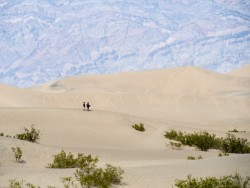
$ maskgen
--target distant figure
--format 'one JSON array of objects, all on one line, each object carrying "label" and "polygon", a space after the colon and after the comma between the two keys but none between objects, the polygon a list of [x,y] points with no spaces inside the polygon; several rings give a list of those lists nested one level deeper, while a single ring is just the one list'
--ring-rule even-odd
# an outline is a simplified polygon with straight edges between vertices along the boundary
[{"label": "distant figure", "polygon": [[87,110],[88,112],[91,105],[90,105],[88,101],[86,107],[87,105]]},{"label": "distant figure", "polygon": [[85,102],[83,102],[83,109],[85,112]]}]

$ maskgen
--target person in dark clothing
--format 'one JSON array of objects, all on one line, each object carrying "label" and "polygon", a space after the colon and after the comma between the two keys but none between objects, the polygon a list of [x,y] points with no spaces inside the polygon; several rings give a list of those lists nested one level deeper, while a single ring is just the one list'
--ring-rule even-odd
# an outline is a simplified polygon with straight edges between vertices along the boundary
[{"label": "person in dark clothing", "polygon": [[83,109],[85,112],[85,102],[83,102]]},{"label": "person in dark clothing", "polygon": [[91,105],[90,105],[88,101],[86,107],[87,105],[87,110],[88,112]]}]

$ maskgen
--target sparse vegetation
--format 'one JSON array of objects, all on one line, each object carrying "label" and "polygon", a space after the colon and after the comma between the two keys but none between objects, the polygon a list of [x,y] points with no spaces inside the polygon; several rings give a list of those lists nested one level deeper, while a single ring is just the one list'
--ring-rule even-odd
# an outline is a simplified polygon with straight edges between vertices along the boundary
[{"label": "sparse vegetation", "polygon": [[180,142],[174,142],[170,141],[170,145],[172,149],[177,149],[177,150],[181,149],[182,145]]},{"label": "sparse vegetation", "polygon": [[243,178],[237,173],[234,175],[224,176],[219,178],[213,177],[199,178],[201,179],[196,178],[192,178],[191,175],[188,175],[186,180],[176,180],[176,184],[175,182],[176,187],[181,188],[224,188],[248,188],[250,184],[250,177]]},{"label": "sparse vegetation", "polygon": [[187,159],[190,160],[195,160],[195,157],[193,156],[188,156]]},{"label": "sparse vegetation", "polygon": [[195,146],[199,148],[199,149],[203,151],[207,151],[209,149],[219,149],[227,153],[250,153],[250,144],[247,140],[247,139],[240,138],[236,138],[233,134],[227,133],[227,137],[223,139],[224,138],[216,138],[215,134],[209,134],[209,133],[205,131],[197,133],[197,132],[189,134],[181,132],[182,131],[176,132],[175,130],[171,130],[169,133],[167,130],[164,136],[167,138],[181,142],[184,145]]},{"label": "sparse vegetation", "polygon": [[227,156],[229,156],[229,153],[221,152],[218,154],[218,157]]},{"label": "sparse vegetation", "polygon": [[199,155],[197,159],[199,159],[199,160],[204,158],[200,155]]},{"label": "sparse vegetation", "polygon": [[17,162],[20,162],[22,155],[23,152],[22,152],[21,148],[17,146],[15,149],[15,147],[11,147],[12,150],[14,154],[14,156]]},{"label": "sparse vegetation", "polygon": [[115,167],[109,164],[106,164],[106,169],[98,168],[97,167],[98,158],[96,157],[94,158],[90,155],[84,155],[80,153],[78,154],[76,159],[71,153],[67,154],[62,150],[59,154],[55,155],[53,163],[48,165],[49,168],[78,168],[75,173],[75,177],[76,181],[71,177],[70,177],[61,178],[65,188],[69,188],[70,187],[75,188],[77,187],[77,183],[78,181],[82,188],[83,187],[91,188],[92,187],[110,187],[112,183],[113,184],[117,184],[121,183],[122,177],[123,179],[122,174],[125,172],[119,167]]},{"label": "sparse vegetation", "polygon": [[48,164],[48,167],[51,168],[74,168],[78,167],[78,161],[77,157],[76,160],[73,155],[69,151],[69,154],[66,154],[65,151],[62,150],[60,153],[54,156],[54,159],[52,164]]},{"label": "sparse vegetation", "polygon": [[75,182],[72,177],[63,177],[65,178],[61,178],[61,180],[63,184],[64,188],[68,188],[72,187],[73,188],[77,188],[77,184]]},{"label": "sparse vegetation", "polygon": [[200,160],[204,158],[200,155],[196,158],[193,156],[188,156],[187,159],[190,160],[197,160],[195,159]]},{"label": "sparse vegetation", "polygon": [[138,126],[138,124],[134,124],[132,127],[136,130],[142,132],[144,132],[145,131],[144,124],[140,123]]},{"label": "sparse vegetation", "polygon": [[236,138],[235,135],[227,133],[227,137],[226,138],[222,140],[222,144],[221,147],[222,151],[229,153],[250,153],[250,144],[247,139],[240,138]]},{"label": "sparse vegetation", "polygon": [[9,188],[40,188],[40,186],[36,186],[30,183],[26,183],[24,180],[18,181],[16,179],[12,179],[10,180],[9,181]]},{"label": "sparse vegetation", "polygon": [[125,172],[119,167],[115,167],[109,164],[107,164],[105,169],[100,168],[96,168],[95,163],[94,166],[90,165],[90,169],[88,166],[87,168],[85,167],[81,168],[76,171],[75,176],[76,180],[80,182],[81,187],[89,187],[87,188],[96,187],[101,187],[99,188],[106,187],[110,187],[112,183],[113,184],[116,184],[114,185],[120,184],[122,179],[123,179],[122,174]]},{"label": "sparse vegetation", "polygon": [[230,132],[240,132],[236,129],[231,130],[233,131],[227,131]]},{"label": "sparse vegetation", "polygon": [[215,134],[212,134],[212,135],[205,131],[197,133],[198,132],[196,132],[192,134],[187,134],[180,131],[178,132],[174,131],[176,130],[172,130],[169,132],[166,131],[166,132],[164,136],[167,138],[178,141],[185,145],[194,146],[198,147],[200,150],[205,151],[206,151],[211,148],[217,148],[219,140],[215,138]]},{"label": "sparse vegetation", "polygon": [[236,129],[232,129],[234,130],[230,130],[227,132],[240,133],[246,133],[246,131],[240,131]]},{"label": "sparse vegetation", "polygon": [[40,131],[36,129],[35,129],[33,125],[31,125],[30,130],[28,128],[24,128],[24,133],[18,134],[16,136],[17,139],[24,140],[31,142],[37,142],[40,138]]}]

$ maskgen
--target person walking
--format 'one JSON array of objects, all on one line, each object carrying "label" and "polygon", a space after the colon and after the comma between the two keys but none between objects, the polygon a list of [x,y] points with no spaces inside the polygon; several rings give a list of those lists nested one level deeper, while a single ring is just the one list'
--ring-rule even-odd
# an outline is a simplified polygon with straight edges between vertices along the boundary
[{"label": "person walking", "polygon": [[83,109],[85,112],[85,102],[83,102]]},{"label": "person walking", "polygon": [[86,107],[87,105],[87,110],[88,112],[91,105],[90,105],[88,101]]}]

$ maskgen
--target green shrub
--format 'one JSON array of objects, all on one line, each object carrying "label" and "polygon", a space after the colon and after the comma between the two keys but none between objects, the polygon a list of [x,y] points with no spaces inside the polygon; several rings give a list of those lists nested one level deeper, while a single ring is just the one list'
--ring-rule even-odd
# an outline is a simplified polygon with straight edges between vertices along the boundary
[{"label": "green shrub", "polygon": [[28,128],[24,128],[24,131],[26,132],[19,134],[17,134],[16,137],[17,139],[24,140],[31,142],[35,142],[40,139],[40,135],[39,137],[40,131],[35,129],[33,125],[31,125],[30,131]]},{"label": "green shrub", "polygon": [[17,162],[20,162],[21,156],[22,158],[22,153],[23,153],[20,147],[17,146],[16,148],[12,147],[11,148],[14,154],[14,156]]},{"label": "green shrub", "polygon": [[227,137],[226,138],[222,140],[222,149],[224,152],[231,153],[250,153],[250,144],[247,140],[247,139],[240,138],[236,138],[235,135],[227,133]]},{"label": "green shrub", "polygon": [[134,124],[132,127],[136,130],[142,132],[144,132],[145,131],[144,124],[140,123],[138,126],[138,124]]},{"label": "green shrub", "polygon": [[227,153],[250,153],[250,144],[247,139],[239,138],[237,138],[232,134],[227,133],[227,137],[223,139],[224,138],[216,138],[215,134],[209,134],[209,133],[205,131],[197,133],[197,132],[189,134],[181,132],[181,131],[177,132],[173,130],[169,131],[171,132],[166,132],[164,136],[167,138],[181,142],[184,145],[195,146],[199,148],[199,149],[203,151],[207,151],[209,149],[219,149]]},{"label": "green shrub", "polygon": [[216,148],[216,141],[217,143],[215,136],[215,134],[210,135],[208,132],[204,131],[205,132],[196,133],[187,135],[187,139],[188,138],[190,139],[190,143],[191,143],[196,146],[203,151],[206,151],[211,148]]},{"label": "green shrub", "polygon": [[69,152],[67,155],[63,149],[59,154],[55,155],[54,154],[54,158],[53,163],[49,164],[48,165],[49,168],[91,168],[89,167],[94,168],[96,167],[94,166],[98,161],[98,157],[94,158],[90,155],[85,156],[84,154],[78,153],[77,158],[75,158],[73,154]]},{"label": "green shrub", "polygon": [[178,142],[178,143],[170,141],[170,145],[172,149],[181,149],[182,145],[182,144]]},{"label": "green shrub", "polygon": [[64,188],[68,188],[72,187],[73,188],[77,188],[77,184],[75,182],[72,177],[63,177],[65,178],[61,178],[61,180],[64,186]]},{"label": "green shrub", "polygon": [[4,136],[4,133],[0,133],[0,136]]},{"label": "green shrub", "polygon": [[192,178],[189,174],[186,180],[176,180],[176,184],[175,182],[176,187],[183,188],[248,188],[250,184],[250,177],[243,178],[237,173],[233,176],[234,175],[220,177],[220,178],[213,177],[199,178],[201,179],[196,178]]},{"label": "green shrub", "polygon": [[[188,156],[187,159],[190,160],[195,160],[197,159],[193,156]],[[199,160],[200,160],[204,158],[200,155],[196,158]]]},{"label": "green shrub", "polygon": [[199,159],[199,160],[204,158],[200,155],[199,155],[197,159]]},{"label": "green shrub", "polygon": [[176,140],[180,141],[181,139],[178,138],[178,134],[179,135],[175,130],[171,130],[170,132],[166,131],[164,136],[167,138],[172,140]]},{"label": "green shrub", "polygon": [[[75,176],[76,181],[82,186],[80,187],[88,187],[86,188],[95,187],[110,187],[112,183],[113,184],[118,184],[120,183],[122,179],[122,174],[125,172],[119,167],[115,167],[109,164],[106,164],[106,169],[98,168],[97,167],[98,158],[97,157],[93,157],[90,155],[86,155],[79,153],[78,154],[76,158],[71,154],[72,153],[67,154],[62,150],[59,154],[55,155],[54,158],[53,163],[48,165],[49,168],[78,168],[74,174]],[[65,188],[69,188],[70,187],[75,188],[78,186],[75,182],[72,177],[61,178]]]},{"label": "green shrub", "polygon": [[18,181],[14,179],[13,179],[9,180],[10,185],[9,183],[9,188],[40,188],[40,186],[36,186],[30,183],[25,183],[25,182],[24,180]]},{"label": "green shrub", "polygon": [[54,154],[54,159],[52,164],[48,164],[48,167],[51,168],[73,168],[77,167],[77,159],[74,159],[74,157],[70,152],[68,155],[62,150],[59,154],[55,155]]},{"label": "green shrub", "polygon": [[190,160],[195,160],[195,157],[193,156],[188,156],[187,159]]},{"label": "green shrub", "polygon": [[230,132],[240,132],[236,129],[231,130],[233,131],[227,131]]},{"label": "green shrub", "polygon": [[98,184],[104,184],[103,170],[102,169],[98,169],[96,165],[98,161],[98,158],[92,158],[92,156],[91,155],[85,156],[81,154],[78,154],[79,162],[79,169],[76,170],[75,175],[76,180],[79,181],[80,185],[83,187],[90,187],[95,186]]},{"label": "green shrub", "polygon": [[14,179],[10,179],[12,180],[9,180],[9,188],[23,188],[23,180],[21,181],[20,182]]},{"label": "green shrub", "polygon": [[105,169],[100,168],[96,168],[96,166],[92,168],[90,168],[86,170],[86,168],[81,168],[76,171],[75,176],[77,181],[79,181],[80,185],[83,187],[89,187],[87,188],[94,187],[107,188],[111,186],[112,184],[116,184],[116,185],[120,184],[123,178],[122,175],[125,172],[119,167],[115,167],[109,164],[107,164]]},{"label": "green shrub", "polygon": [[183,133],[180,131],[177,133],[176,131],[172,130],[169,132],[166,131],[166,132],[164,136],[167,138],[178,141],[185,145],[194,146],[198,147],[200,150],[205,151],[206,151],[211,148],[218,148],[220,144],[220,140],[219,140],[215,138],[215,134],[212,134],[212,135],[205,131],[197,133],[189,134]]},{"label": "green shrub", "polygon": [[123,179],[122,174],[124,173],[124,169],[123,171],[120,167],[115,167],[109,164],[106,164],[106,168],[104,173],[104,177],[112,184],[120,184],[122,179]]},{"label": "green shrub", "polygon": [[220,152],[218,155],[218,157],[227,156],[229,156],[229,154],[224,152]]}]

